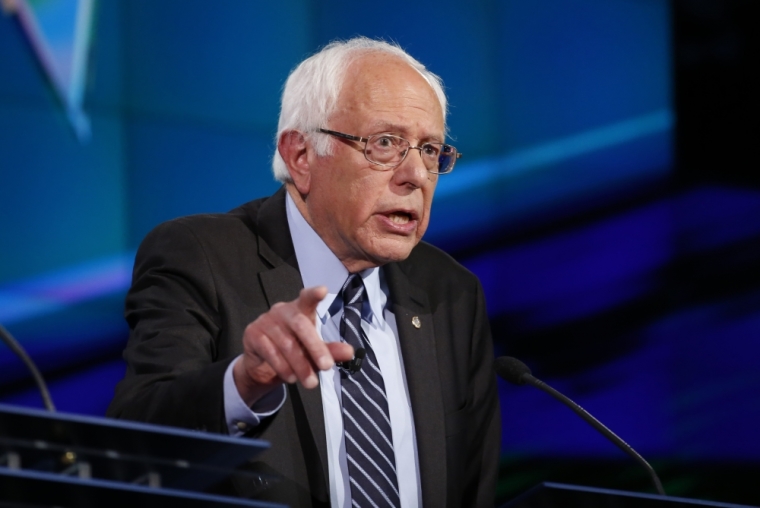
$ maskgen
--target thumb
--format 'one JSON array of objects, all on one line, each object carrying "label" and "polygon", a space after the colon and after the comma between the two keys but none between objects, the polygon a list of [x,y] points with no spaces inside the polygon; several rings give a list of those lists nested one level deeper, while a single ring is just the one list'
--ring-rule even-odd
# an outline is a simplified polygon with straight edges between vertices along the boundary
[{"label": "thumb", "polygon": [[341,342],[331,342],[326,344],[332,355],[334,361],[339,362],[351,361],[354,357],[354,348],[347,343]]}]

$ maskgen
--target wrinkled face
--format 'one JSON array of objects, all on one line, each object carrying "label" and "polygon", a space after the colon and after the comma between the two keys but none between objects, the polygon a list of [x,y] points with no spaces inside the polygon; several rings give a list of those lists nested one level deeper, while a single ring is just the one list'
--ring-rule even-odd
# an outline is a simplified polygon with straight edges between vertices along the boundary
[{"label": "wrinkled face", "polygon": [[[320,157],[309,151],[310,180],[305,200],[309,221],[328,246],[351,272],[405,259],[424,234],[428,224],[432,200],[438,176],[427,171],[418,150],[410,150],[403,162],[392,170],[366,161],[363,143],[333,138],[333,155]],[[408,64],[387,55],[369,54],[350,65],[336,109],[324,128],[363,137],[379,133],[390,133],[406,138],[414,147],[426,142],[444,142],[444,123],[441,105],[429,84]]]}]

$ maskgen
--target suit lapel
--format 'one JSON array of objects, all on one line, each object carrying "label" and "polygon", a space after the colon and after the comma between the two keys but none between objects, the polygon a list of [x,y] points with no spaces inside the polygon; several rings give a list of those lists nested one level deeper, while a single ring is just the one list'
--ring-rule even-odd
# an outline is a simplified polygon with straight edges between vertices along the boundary
[{"label": "suit lapel", "polygon": [[[280,190],[262,204],[256,218],[257,230],[259,234],[259,255],[272,265],[272,269],[260,272],[259,278],[270,307],[276,302],[286,302],[297,298],[303,286],[288,225],[285,207],[285,189],[283,186]],[[317,449],[322,468],[324,483],[319,490],[329,492],[327,481],[328,474],[326,436],[321,394],[319,389],[308,390],[299,384],[297,386],[298,397],[302,403],[306,418]]]},{"label": "suit lapel", "polygon": [[262,203],[255,215],[249,213],[251,220],[256,224],[256,230],[259,240],[259,255],[273,267],[277,267],[285,263],[298,270],[298,265],[288,225],[286,210],[286,191],[284,185],[273,195]]},{"label": "suit lapel", "polygon": [[412,407],[418,451],[423,506],[446,506],[446,489],[441,488],[441,479],[447,475],[444,417],[444,412],[439,377],[432,314],[426,294],[412,283],[397,263],[384,266],[384,272],[388,286],[396,320],[406,376]]}]

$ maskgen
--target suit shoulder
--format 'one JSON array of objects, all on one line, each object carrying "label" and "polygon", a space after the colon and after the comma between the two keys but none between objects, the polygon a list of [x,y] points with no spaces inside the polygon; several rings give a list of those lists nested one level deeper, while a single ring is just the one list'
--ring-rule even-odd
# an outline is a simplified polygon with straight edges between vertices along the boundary
[{"label": "suit shoulder", "polygon": [[477,276],[457,261],[450,255],[439,248],[423,241],[414,248],[408,258],[398,264],[411,280],[424,287],[431,287],[442,288],[455,286],[463,290],[467,289],[476,290],[480,284]]},{"label": "suit shoulder", "polygon": [[183,231],[201,239],[217,239],[232,235],[238,235],[241,231],[256,232],[256,219],[260,206],[268,198],[262,198],[248,202],[225,213],[208,213],[183,216],[166,221],[158,225],[147,235],[146,239],[156,235],[179,234]]}]

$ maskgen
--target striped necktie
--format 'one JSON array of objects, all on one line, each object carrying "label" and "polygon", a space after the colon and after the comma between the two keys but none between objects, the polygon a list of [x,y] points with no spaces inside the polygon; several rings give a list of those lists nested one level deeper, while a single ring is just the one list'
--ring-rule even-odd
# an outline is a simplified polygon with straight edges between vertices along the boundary
[{"label": "striped necktie", "polygon": [[400,507],[395,460],[388,406],[383,379],[376,357],[361,326],[361,313],[366,291],[362,279],[358,274],[350,274],[342,289],[342,294],[344,309],[340,324],[341,337],[356,349],[364,347],[366,354],[360,371],[353,373],[341,368],[341,385],[345,443],[352,502],[353,507]]}]

